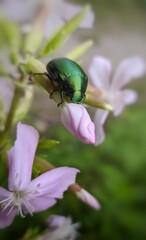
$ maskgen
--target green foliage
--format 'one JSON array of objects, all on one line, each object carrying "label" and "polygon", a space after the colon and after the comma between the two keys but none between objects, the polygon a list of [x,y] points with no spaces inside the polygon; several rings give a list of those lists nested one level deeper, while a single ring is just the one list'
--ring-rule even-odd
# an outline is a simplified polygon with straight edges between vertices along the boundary
[{"label": "green foliage", "polygon": [[51,54],[57,49],[61,46],[66,39],[66,38],[70,37],[71,33],[72,33],[76,30],[80,23],[84,18],[90,9],[90,7],[88,6],[86,6],[77,14],[69,21],[62,27],[58,30],[56,34],[50,39],[48,41],[44,47],[39,55],[41,56],[39,57],[43,57]]},{"label": "green foliage", "polygon": [[139,240],[145,239],[146,235],[145,227],[146,221],[146,193],[145,189],[146,185],[146,177],[145,172],[146,166],[145,149],[146,135],[144,134],[146,113],[138,106],[126,110],[120,118],[116,119],[110,118],[106,129],[107,137],[103,145],[96,148],[92,146],[86,146],[79,142],[66,131],[59,127],[52,131],[52,135],[62,140],[62,143],[58,147],[51,150],[48,155],[49,159],[54,164],[59,166],[64,165],[73,166],[79,168],[81,171],[78,181],[81,185],[97,197],[102,205],[102,209],[98,212],[91,209],[83,203],[69,195],[68,195],[53,209],[61,214],[72,215],[75,221],[80,221],[82,224],[82,234],[79,239],[91,239],[96,240],[97,238],[102,240],[106,239],[110,236],[111,239],[141,239]]},{"label": "green foliage", "polygon": [[18,49],[20,47],[21,41],[20,29],[19,28],[16,24],[5,19],[0,19],[0,26],[1,32],[0,39],[1,47],[4,46],[8,47],[12,50]]},{"label": "green foliage", "polygon": [[[48,130],[46,137],[58,140],[42,140],[38,147],[38,155],[44,157],[47,161],[41,158],[37,158],[34,165],[33,173],[35,177],[52,167],[51,163],[56,166],[70,166],[78,168],[82,171],[78,176],[78,183],[98,198],[102,206],[100,211],[93,210],[70,193],[65,193],[65,198],[52,208],[44,212],[36,214],[32,217],[27,215],[25,219],[18,217],[16,218],[13,224],[9,227],[0,231],[0,239],[29,239],[36,234],[46,228],[44,221],[49,215],[54,214],[71,215],[74,221],[82,224],[80,239],[102,240],[106,239],[119,240],[128,239],[133,240],[142,240],[146,238],[146,176],[145,172],[146,166],[145,141],[146,143],[145,126],[146,112],[142,111],[146,103],[131,107],[124,112],[120,118],[114,120],[111,116],[105,127],[107,137],[105,141],[101,146],[97,147],[86,145],[80,142],[62,127],[56,126]],[[34,57],[28,58],[27,53],[34,54],[38,49],[43,36],[41,31],[34,45],[33,42],[37,34],[35,28],[23,42],[17,25],[9,22],[3,22],[1,19],[0,24],[1,33],[0,40],[0,45],[10,49],[11,51],[11,62],[16,64],[24,42],[24,48],[27,56],[23,56],[26,68],[35,72],[45,72],[46,69],[44,64]],[[43,56],[50,54],[57,49],[72,32],[73,32],[88,10],[85,8],[77,15],[61,28],[53,38],[49,40],[40,55]],[[117,6],[121,7],[122,0],[117,0],[105,1],[93,1],[105,5],[107,9]],[[80,53],[77,49],[70,53],[70,58],[77,58],[88,49],[93,42],[86,42]],[[0,178],[2,186],[7,185],[6,180],[5,157],[0,169]],[[3,113],[3,106],[0,101],[0,107],[1,109],[0,120],[2,124],[5,117]],[[27,111],[26,105],[23,104],[23,110],[18,112],[19,121],[24,113],[24,106],[26,109],[25,116]],[[145,5],[146,0],[135,0],[134,2]],[[132,0],[128,1],[124,0],[124,6],[132,3]],[[0,73],[4,75],[5,69],[1,66]],[[26,73],[21,75],[20,82],[26,77]],[[18,121],[14,113],[13,120]],[[0,127],[3,128],[3,123]],[[19,65],[21,61],[19,58]],[[145,91],[143,95],[145,98]],[[145,90],[141,89],[141,92]]]},{"label": "green foliage", "polygon": [[86,41],[78,46],[79,47],[76,47],[67,54],[66,57],[70,59],[75,60],[79,58],[79,57],[85,53],[92,47],[93,43],[93,41],[91,40],[87,40],[89,41]]},{"label": "green foliage", "polygon": [[[143,111],[143,108],[138,105],[124,111],[121,117],[116,119],[111,116],[106,127],[106,140],[101,146],[95,147],[83,144],[60,126],[56,126],[48,130],[49,138],[59,139],[61,143],[55,147],[47,151],[46,159],[56,166],[61,166],[65,165],[79,168],[81,172],[78,176],[77,181],[87,190],[97,197],[102,205],[102,209],[98,211],[93,210],[70,193],[65,193],[65,198],[57,203],[53,208],[39,214],[34,215],[32,222],[32,217],[28,216],[24,219],[17,217],[13,225],[6,229],[1,230],[0,238],[7,239],[15,232],[15,239],[19,239],[28,227],[40,226],[40,232],[44,227],[44,219],[53,214],[72,215],[74,222],[81,222],[82,226],[80,232],[79,240],[86,239],[96,240],[97,239],[102,240],[106,239],[110,236],[111,239],[131,239],[129,240],[138,239],[142,240],[146,238],[145,223],[146,225],[146,178],[145,171],[146,167],[145,150],[146,135],[144,134],[146,129],[145,124],[146,112]],[[42,226],[39,225],[42,220]]]},{"label": "green foliage", "polygon": [[36,23],[33,27],[32,25],[32,30],[30,32],[27,36],[24,43],[24,52],[25,52],[31,55],[35,53],[36,53],[36,52],[38,49],[39,48],[44,36],[44,32],[42,26],[38,26]]},{"label": "green foliage", "polygon": [[59,141],[54,140],[42,139],[40,140],[42,141],[40,141],[38,146],[38,150],[42,149],[46,149],[47,150],[57,145],[58,143],[59,145]]}]

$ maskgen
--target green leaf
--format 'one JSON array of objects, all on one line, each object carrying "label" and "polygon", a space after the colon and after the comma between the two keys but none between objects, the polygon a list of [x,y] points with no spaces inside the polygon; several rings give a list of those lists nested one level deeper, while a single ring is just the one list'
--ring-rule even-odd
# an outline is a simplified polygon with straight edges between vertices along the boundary
[{"label": "green leaf", "polygon": [[14,23],[4,19],[1,19],[0,22],[1,35],[0,40],[6,45],[7,43],[8,47],[9,47],[13,49],[19,49],[21,42],[21,37],[20,30],[17,24]]},{"label": "green leaf", "polygon": [[19,27],[16,23],[8,21],[9,20],[1,19],[0,22],[0,32],[1,30],[0,39],[0,46],[5,47],[10,50],[10,55],[12,63],[17,64],[19,61],[19,53],[18,55],[21,45],[22,42],[20,29]]},{"label": "green leaf", "polygon": [[26,63],[26,68],[27,66],[28,71],[30,71],[34,73],[42,73],[46,72],[46,67],[42,62],[37,59],[33,57],[32,57],[28,59]]},{"label": "green leaf", "polygon": [[47,9],[45,4],[41,4],[40,8],[34,23],[33,22],[31,30],[28,34],[25,40],[24,45],[24,50],[27,54],[31,55],[35,53],[39,48],[44,36],[44,27],[46,19],[48,16],[48,9]]},{"label": "green leaf", "polygon": [[43,38],[43,29],[39,27],[35,26],[33,26],[32,29],[26,38],[24,45],[24,52],[25,52],[32,55],[33,54],[37,51],[40,45]]},{"label": "green leaf", "polygon": [[21,240],[27,240],[30,239],[28,240],[37,239],[38,233],[39,235],[40,227],[38,226],[32,228],[28,228],[24,234],[21,238]]},{"label": "green leaf", "polygon": [[70,59],[75,60],[77,59],[85,53],[92,47],[93,43],[93,41],[91,40],[89,40],[81,44],[77,47],[75,48],[70,52],[65,56]]},{"label": "green leaf", "polygon": [[72,32],[76,30],[80,23],[84,18],[89,11],[90,10],[90,6],[86,6],[77,14],[69,21],[62,27],[59,30],[55,36],[54,36],[50,39],[49,40],[46,44],[42,51],[40,52],[39,57],[43,57],[51,54],[57,49],[58,49],[65,40],[66,38],[70,36]]},{"label": "green leaf", "polygon": [[28,34],[24,42],[24,52],[26,52],[26,53],[31,55],[35,53],[36,53],[36,52],[39,48],[44,36],[44,24],[45,16],[41,15],[44,13],[42,11],[40,14],[33,25],[32,24],[31,30]]},{"label": "green leaf", "polygon": [[41,149],[49,149],[59,144],[59,141],[55,140],[50,140],[44,139],[40,141],[38,145],[38,149],[40,150]]},{"label": "green leaf", "polygon": [[35,159],[33,166],[33,178],[35,178],[47,171],[51,170],[55,167],[45,159],[39,156],[40,157],[36,156]]}]

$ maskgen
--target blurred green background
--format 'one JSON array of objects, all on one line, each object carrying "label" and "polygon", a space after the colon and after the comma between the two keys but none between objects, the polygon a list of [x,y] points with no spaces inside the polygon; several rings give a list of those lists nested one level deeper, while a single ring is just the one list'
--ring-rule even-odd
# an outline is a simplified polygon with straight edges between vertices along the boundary
[{"label": "blurred green background", "polygon": [[[74,222],[81,222],[79,240],[85,240],[89,239],[94,240],[106,240],[104,239],[121,240],[125,239],[134,240],[142,240],[146,239],[146,113],[145,109],[146,99],[146,78],[134,82],[127,87],[138,90],[139,96],[139,100],[135,105],[127,107],[119,118],[114,118],[110,115],[105,125],[106,139],[102,145],[97,147],[85,145],[80,142],[64,129],[59,123],[49,128],[45,135],[49,138],[57,139],[61,142],[60,145],[48,151],[48,155],[44,157],[57,166],[67,165],[79,168],[81,172],[78,176],[78,181],[82,186],[96,197],[100,202],[103,208],[99,211],[95,211],[77,199],[70,193],[65,193],[65,198],[57,203],[58,204],[44,213],[37,214],[33,217],[27,216],[25,220],[18,217],[15,221],[13,225],[6,229],[0,231],[0,239],[20,239],[27,227],[37,226],[40,230],[44,228],[43,222],[40,226],[40,220],[51,214],[59,214],[68,216],[72,216]],[[146,0],[89,0],[96,15],[95,26],[94,32],[90,30],[83,32],[82,39],[92,35],[95,41],[95,48],[88,53],[89,59],[84,59],[87,63],[94,53],[96,47],[96,54],[103,55],[111,59],[115,67],[124,58],[137,54],[146,57],[146,31],[145,27],[146,21]],[[81,0],[80,3],[88,3],[88,1]]]}]

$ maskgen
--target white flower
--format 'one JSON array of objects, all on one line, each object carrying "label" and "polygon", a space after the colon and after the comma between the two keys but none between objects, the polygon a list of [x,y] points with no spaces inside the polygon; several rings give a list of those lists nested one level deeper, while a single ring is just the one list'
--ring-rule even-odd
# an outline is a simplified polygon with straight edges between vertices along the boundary
[{"label": "white flower", "polygon": [[[1,11],[3,11],[4,15],[11,20],[22,23],[27,23],[34,19],[37,13],[40,6],[44,4],[48,11],[48,16],[46,20],[45,31],[46,38],[47,37],[51,35],[67,21],[71,19],[74,16],[80,11],[81,11],[82,7],[81,5],[75,4],[70,3],[64,0],[41,0],[43,1],[35,0],[6,0],[1,3],[0,2]],[[94,19],[94,15],[92,11],[90,11],[80,24],[80,27],[87,28],[91,28],[93,25]]]},{"label": "white flower", "polygon": [[[111,76],[112,73],[112,69],[111,62],[107,59],[101,56],[97,56],[93,58],[93,60],[89,69],[89,73],[91,77],[91,79],[96,88],[103,92],[104,95],[107,100],[112,107],[114,116],[119,116],[127,104],[128,105],[129,105],[133,103],[137,100],[137,93],[133,90],[129,89],[123,90],[122,89],[125,85],[129,83],[133,80],[141,77],[145,74],[146,70],[146,65],[143,59],[140,57],[135,56],[135,57],[128,58],[122,61],[119,65],[113,76]],[[103,128],[103,125],[107,117],[109,112],[104,110],[96,110],[95,115],[94,124],[95,122],[96,136],[96,145],[101,144],[103,141],[105,136]]]},{"label": "white flower", "polygon": [[38,132],[31,126],[20,123],[18,123],[17,128],[17,139],[14,146],[8,151],[8,161],[9,169],[8,186],[8,190],[0,186],[0,229],[9,226],[13,221],[16,215],[20,214],[23,218],[27,213],[33,215],[33,213],[45,210],[55,204],[57,200],[63,198],[63,194],[66,189],[71,185],[75,183],[75,178],[78,171],[77,169],[68,167],[59,167],[51,170],[44,173],[32,180],[31,179],[33,162],[39,138]]},{"label": "white flower", "polygon": [[[57,29],[62,26],[65,22],[69,20],[79,12],[81,11],[82,7],[82,6],[75,4],[70,3],[64,0],[52,0],[48,1],[48,17],[46,27],[46,35],[52,35],[54,29]],[[94,19],[94,15],[91,10],[83,20],[80,25],[80,27],[87,28],[91,28],[93,25]]]},{"label": "white flower", "polygon": [[19,22],[22,23],[32,20],[37,12],[37,8],[39,3],[39,0],[5,0],[1,2],[0,3],[1,11],[3,11],[4,16],[5,16],[9,19],[13,21]]},{"label": "white flower", "polygon": [[58,215],[53,215],[48,218],[48,224],[50,228],[51,226],[51,231],[44,236],[44,240],[62,240],[66,239],[71,240],[75,240],[78,234],[76,229],[79,227],[79,223],[75,223],[75,224],[72,223],[72,219],[70,217],[66,217]]}]

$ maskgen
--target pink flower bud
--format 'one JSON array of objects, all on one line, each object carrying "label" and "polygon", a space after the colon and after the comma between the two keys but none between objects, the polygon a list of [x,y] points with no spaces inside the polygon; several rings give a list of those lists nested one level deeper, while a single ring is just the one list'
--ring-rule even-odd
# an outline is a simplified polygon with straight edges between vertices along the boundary
[{"label": "pink flower bud", "polygon": [[82,187],[81,190],[76,192],[77,193],[75,193],[77,197],[87,204],[91,207],[97,210],[100,210],[101,206],[97,199],[92,195],[84,189]]},{"label": "pink flower bud", "polygon": [[85,107],[81,106],[83,105],[70,103],[64,106],[61,113],[61,120],[64,126],[74,135],[81,141],[87,144],[94,144],[95,142],[95,128],[94,124],[91,120],[89,115],[85,108]]}]

